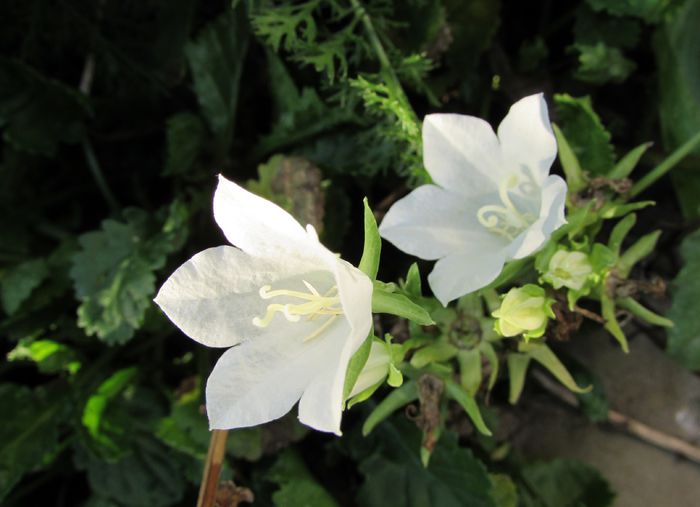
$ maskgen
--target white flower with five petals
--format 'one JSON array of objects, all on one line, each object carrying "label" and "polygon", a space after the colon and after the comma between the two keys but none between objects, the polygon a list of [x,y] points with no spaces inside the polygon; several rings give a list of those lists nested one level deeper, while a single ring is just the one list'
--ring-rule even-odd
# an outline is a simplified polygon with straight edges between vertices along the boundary
[{"label": "white flower with five petals", "polygon": [[421,186],[394,204],[384,218],[379,229],[381,235],[400,249],[424,260],[438,260],[427,280],[436,296],[444,306],[452,300],[486,286],[498,276],[507,261],[526,257],[538,250],[547,240],[553,231],[565,223],[564,210],[567,188],[563,179],[548,173],[558,151],[549,121],[546,103],[541,94],[525,97],[513,105],[495,133],[488,123],[477,117],[453,114],[434,114],[426,116],[423,125],[424,164],[435,184]]},{"label": "white flower with five petals", "polygon": [[284,416],[298,400],[300,422],[319,430],[340,434],[344,381],[349,360],[368,335],[372,322],[371,310],[372,284],[368,277],[324,247],[311,226],[305,229],[285,211],[220,176],[214,199],[214,217],[232,246],[220,246],[202,251],[180,266],[162,286],[155,300],[170,319],[186,334],[199,343],[212,347],[230,347],[219,359],[206,384],[206,405],[211,429],[226,429],[256,425]]}]

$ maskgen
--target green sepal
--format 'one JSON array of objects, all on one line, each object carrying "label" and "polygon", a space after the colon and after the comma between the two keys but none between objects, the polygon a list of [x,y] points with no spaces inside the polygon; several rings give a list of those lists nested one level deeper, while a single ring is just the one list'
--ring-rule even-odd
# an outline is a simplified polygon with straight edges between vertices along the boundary
[{"label": "green sepal", "polygon": [[602,316],[605,320],[604,328],[616,339],[625,353],[629,353],[629,348],[627,339],[619,323],[615,314],[615,303],[605,289],[605,279],[603,281],[600,298],[601,306],[601,312]]},{"label": "green sepal", "polygon": [[656,204],[655,201],[639,201],[631,203],[609,202],[607,203],[599,210],[599,216],[605,219],[612,219],[621,217],[629,214],[630,213]]},{"label": "green sepal", "polygon": [[631,297],[624,297],[616,301],[618,306],[628,311],[640,319],[650,324],[668,328],[674,326],[673,321],[667,318],[657,314],[647,308]]},{"label": "green sepal", "polygon": [[358,268],[372,280],[376,279],[378,271],[381,251],[381,239],[379,234],[376,220],[372,211],[369,206],[367,198],[364,198],[364,246],[362,256]]},{"label": "green sepal", "polygon": [[387,383],[388,385],[395,388],[401,387],[404,380],[403,375],[399,369],[395,366],[393,362],[389,364]]},{"label": "green sepal", "polygon": [[525,377],[531,358],[531,357],[525,354],[516,353],[512,353],[507,355],[507,363],[509,375],[509,404],[516,404],[524,387]]},{"label": "green sepal", "polygon": [[435,323],[427,311],[404,295],[396,292],[391,292],[381,284],[375,283],[372,298],[372,313],[385,313],[394,315],[408,319],[415,322],[420,325],[431,325]]},{"label": "green sepal", "polygon": [[561,130],[556,124],[552,123],[552,127],[557,141],[558,153],[559,159],[563,169],[570,194],[578,192],[586,187],[587,182],[578,158],[572,149],[568,141]]},{"label": "green sepal", "polygon": [[614,254],[616,258],[619,257],[622,244],[629,232],[636,222],[636,215],[632,213],[626,216],[615,225],[610,235],[608,243],[608,247]]},{"label": "green sepal", "polygon": [[430,344],[416,351],[411,358],[410,364],[415,368],[419,369],[431,363],[447,361],[457,355],[458,349],[446,341],[442,341]]},{"label": "green sepal", "polygon": [[472,421],[477,430],[484,435],[491,436],[492,434],[483,419],[478,405],[472,396],[468,393],[459,385],[450,380],[446,380],[445,385],[446,391],[449,396],[460,404]]},{"label": "green sepal", "polygon": [[346,400],[352,391],[353,388],[369,357],[372,341],[375,337],[371,332],[353,355],[349,361],[346,373],[343,394],[343,400]]},{"label": "green sepal", "polygon": [[422,283],[419,269],[417,263],[414,262],[410,267],[407,273],[405,281],[402,286],[403,291],[412,297],[422,297]]},{"label": "green sepal", "polygon": [[617,163],[611,171],[608,176],[611,179],[620,179],[628,177],[636,167],[643,154],[654,144],[650,142],[646,142],[634,148],[630,151],[621,159]]},{"label": "green sepal", "polygon": [[393,391],[379,403],[365,421],[362,427],[363,436],[367,436],[374,428],[378,424],[391,415],[394,411],[407,404],[417,400],[419,395],[417,385],[415,381],[412,380],[405,383],[399,388]]},{"label": "green sepal", "polygon": [[642,237],[638,240],[620,256],[619,260],[616,266],[617,271],[619,276],[626,278],[635,264],[650,254],[654,249],[661,234],[661,230],[657,230]]},{"label": "green sepal", "polygon": [[491,369],[490,375],[489,376],[487,389],[490,391],[492,390],[496,382],[499,370],[499,360],[497,355],[492,345],[487,341],[482,341],[478,347],[489,362]]},{"label": "green sepal", "polygon": [[474,396],[477,392],[481,384],[482,379],[481,356],[481,351],[477,348],[466,350],[460,350],[457,354],[457,358],[460,370],[460,383],[462,387],[470,396]]},{"label": "green sepal", "polygon": [[520,343],[519,348],[520,352],[526,353],[530,357],[542,365],[566,387],[573,392],[580,393],[590,392],[593,389],[591,385],[584,388],[578,386],[576,382],[564,365],[547,345],[543,344],[530,344]]}]

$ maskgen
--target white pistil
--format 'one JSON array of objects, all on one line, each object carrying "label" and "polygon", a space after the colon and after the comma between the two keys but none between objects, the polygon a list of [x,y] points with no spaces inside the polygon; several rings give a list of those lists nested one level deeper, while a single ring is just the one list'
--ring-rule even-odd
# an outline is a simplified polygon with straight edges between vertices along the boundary
[{"label": "white pistil", "polygon": [[534,220],[530,213],[524,213],[520,212],[512,201],[509,192],[514,189],[518,188],[521,179],[516,175],[511,175],[507,178],[503,179],[499,185],[498,193],[502,205],[486,205],[481,207],[477,212],[477,217],[480,224],[494,233],[501,235],[512,241],[519,234],[529,226]]},{"label": "white pistil", "polygon": [[304,303],[294,304],[271,304],[267,306],[265,315],[261,318],[256,316],[252,321],[254,326],[264,328],[270,324],[276,313],[280,313],[290,322],[298,322],[302,316],[308,321],[314,320],[320,316],[330,316],[317,329],[303,339],[304,342],[311,340],[319,335],[329,327],[342,312],[337,287],[333,286],[322,296],[309,282],[302,280],[309,293],[290,290],[272,290],[270,285],[260,287],[259,294],[262,299],[270,299],[285,296],[300,299]]}]

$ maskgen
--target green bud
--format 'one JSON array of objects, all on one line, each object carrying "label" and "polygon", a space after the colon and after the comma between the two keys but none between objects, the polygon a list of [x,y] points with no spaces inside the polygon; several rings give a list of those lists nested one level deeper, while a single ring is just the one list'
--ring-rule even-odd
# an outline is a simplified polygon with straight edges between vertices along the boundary
[{"label": "green bud", "polygon": [[572,252],[565,250],[559,250],[551,257],[547,271],[541,278],[550,283],[556,290],[565,287],[578,291],[582,289],[592,271],[592,266],[586,254],[582,252]]},{"label": "green bud", "polygon": [[503,298],[500,308],[493,312],[492,316],[497,319],[494,326],[496,332],[505,337],[512,337],[522,334],[525,339],[541,337],[544,333],[549,319],[555,317],[552,308],[554,299],[547,297],[543,288],[531,283],[519,288],[512,288]]}]

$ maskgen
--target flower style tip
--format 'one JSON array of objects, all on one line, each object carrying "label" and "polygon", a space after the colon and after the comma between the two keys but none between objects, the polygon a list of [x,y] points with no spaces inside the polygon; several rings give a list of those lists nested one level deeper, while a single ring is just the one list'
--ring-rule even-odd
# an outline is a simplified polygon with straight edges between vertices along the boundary
[{"label": "flower style tip", "polygon": [[498,276],[505,262],[531,255],[545,243],[553,231],[565,223],[564,210],[567,188],[563,178],[548,174],[557,152],[556,141],[550,126],[546,103],[541,93],[523,98],[513,105],[495,133],[489,124],[477,117],[453,114],[434,114],[426,116],[423,127],[424,164],[435,184],[421,186],[393,205],[387,213],[379,229],[381,235],[400,249],[423,259],[438,260],[428,278],[432,290],[443,305],[461,296],[486,286]]},{"label": "flower style tip", "polygon": [[257,425],[281,417],[298,402],[300,422],[319,430],[340,434],[343,388],[348,361],[370,331],[372,283],[364,274],[328,250],[320,243],[313,227],[304,228],[283,209],[220,176],[214,199],[214,217],[226,237],[235,246],[220,246],[198,253],[176,270],[159,290],[156,301],[169,318],[186,334],[199,343],[214,347],[229,347],[220,358],[207,381],[206,392],[207,411],[211,429],[227,429]]}]

